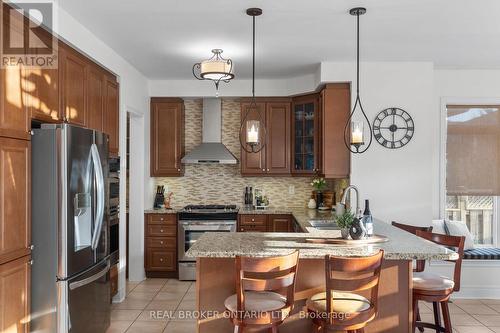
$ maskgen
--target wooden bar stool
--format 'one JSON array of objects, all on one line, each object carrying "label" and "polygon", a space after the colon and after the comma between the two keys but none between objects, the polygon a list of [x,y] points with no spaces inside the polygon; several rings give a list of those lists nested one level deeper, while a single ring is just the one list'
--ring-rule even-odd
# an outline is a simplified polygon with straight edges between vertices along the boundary
[{"label": "wooden bar stool", "polygon": [[225,306],[231,321],[235,327],[234,333],[241,333],[246,328],[267,327],[273,333],[278,333],[278,327],[289,315],[293,308],[296,276],[299,252],[295,251],[289,255],[277,257],[260,258],[236,257],[236,293],[225,300]]},{"label": "wooden bar stool", "polygon": [[[438,332],[452,333],[452,327],[448,305],[449,298],[453,292],[460,290],[461,267],[464,250],[465,237],[450,236],[421,231],[416,231],[418,236],[443,246],[455,248],[459,256],[458,260],[447,260],[454,263],[454,277],[451,279],[436,274],[425,272],[415,272],[413,276],[413,288],[414,328],[428,328],[433,329]],[[433,302],[435,324],[421,322],[417,317],[418,301]],[[439,304],[441,307],[444,323],[444,327],[441,326],[439,311]]]},{"label": "wooden bar stool", "polygon": [[[312,319],[315,326],[314,332],[323,332],[338,331],[363,333],[366,325],[376,317],[378,306],[378,287],[384,251],[380,250],[377,254],[366,257],[335,257],[327,255],[325,259],[326,292],[319,293],[308,299],[306,303],[309,315]],[[369,299],[357,293],[361,292],[365,295],[369,294]]]}]

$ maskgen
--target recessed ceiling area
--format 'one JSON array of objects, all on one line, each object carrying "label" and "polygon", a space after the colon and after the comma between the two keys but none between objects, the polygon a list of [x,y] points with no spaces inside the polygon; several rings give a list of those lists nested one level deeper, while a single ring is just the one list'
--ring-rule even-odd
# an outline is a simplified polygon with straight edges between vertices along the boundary
[{"label": "recessed ceiling area", "polygon": [[248,7],[262,7],[264,14],[257,18],[256,71],[259,78],[287,78],[314,72],[322,61],[353,61],[355,57],[355,18],[348,14],[348,9],[359,5],[367,7],[368,11],[361,19],[361,47],[362,61],[431,61],[439,68],[482,69],[500,68],[500,25],[498,21],[500,0],[484,0],[480,2],[465,0],[381,0],[373,1],[331,0],[244,1],[224,0],[213,1],[133,0],[62,0],[61,5],[66,11],[150,79],[194,79],[191,70],[194,63],[210,57],[212,48],[224,49],[223,55],[234,60],[236,78],[251,78],[251,18],[244,13]]}]

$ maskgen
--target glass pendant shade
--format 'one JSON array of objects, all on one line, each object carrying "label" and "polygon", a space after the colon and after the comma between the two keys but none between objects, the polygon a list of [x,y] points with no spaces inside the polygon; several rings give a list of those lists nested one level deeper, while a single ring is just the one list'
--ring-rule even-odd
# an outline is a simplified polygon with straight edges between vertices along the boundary
[{"label": "glass pendant shade", "polygon": [[260,140],[259,137],[260,125],[260,121],[256,120],[248,120],[246,123],[246,143],[249,145],[255,145],[259,144]]},{"label": "glass pendant shade", "polygon": [[363,140],[364,135],[363,131],[364,125],[362,121],[352,121],[351,124],[351,144],[355,145],[356,144],[363,144],[364,142],[364,138]]},{"label": "glass pendant shade", "polygon": [[194,77],[199,80],[209,80],[213,81],[216,87],[216,96],[218,96],[218,90],[220,81],[227,83],[235,77],[234,72],[233,63],[231,59],[226,59],[221,56],[223,50],[219,49],[213,49],[212,51],[213,55],[210,59],[204,60],[199,63],[195,63],[192,70]]}]

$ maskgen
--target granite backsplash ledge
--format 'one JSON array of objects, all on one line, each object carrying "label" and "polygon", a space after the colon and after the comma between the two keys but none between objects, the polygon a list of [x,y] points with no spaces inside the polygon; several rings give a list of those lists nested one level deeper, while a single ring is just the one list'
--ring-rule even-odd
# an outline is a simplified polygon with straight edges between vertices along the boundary
[{"label": "granite backsplash ledge", "polygon": [[[240,171],[240,165],[206,164],[185,165],[185,177],[171,177],[155,178],[155,185],[164,185],[169,191],[173,192],[172,205],[179,206],[190,204],[229,204],[244,205],[244,187],[249,186],[263,190],[270,200],[270,205],[277,207],[304,207],[311,196],[312,188],[310,184],[312,177],[242,177]],[[240,160],[240,150],[238,134],[240,122],[240,101],[236,98],[222,99],[222,143]],[[203,104],[202,99],[185,99],[185,151],[189,152],[202,142],[202,112]],[[337,190],[347,183],[343,180],[330,182],[330,188]],[[289,190],[291,185],[295,189],[292,195]]]}]

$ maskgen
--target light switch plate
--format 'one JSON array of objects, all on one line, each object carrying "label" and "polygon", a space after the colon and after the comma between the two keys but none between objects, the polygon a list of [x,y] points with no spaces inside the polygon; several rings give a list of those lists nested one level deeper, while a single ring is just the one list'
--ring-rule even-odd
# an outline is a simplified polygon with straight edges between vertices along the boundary
[{"label": "light switch plate", "polygon": [[289,194],[293,195],[294,193],[295,195],[295,186],[293,185],[289,185],[289,189],[288,190]]}]

